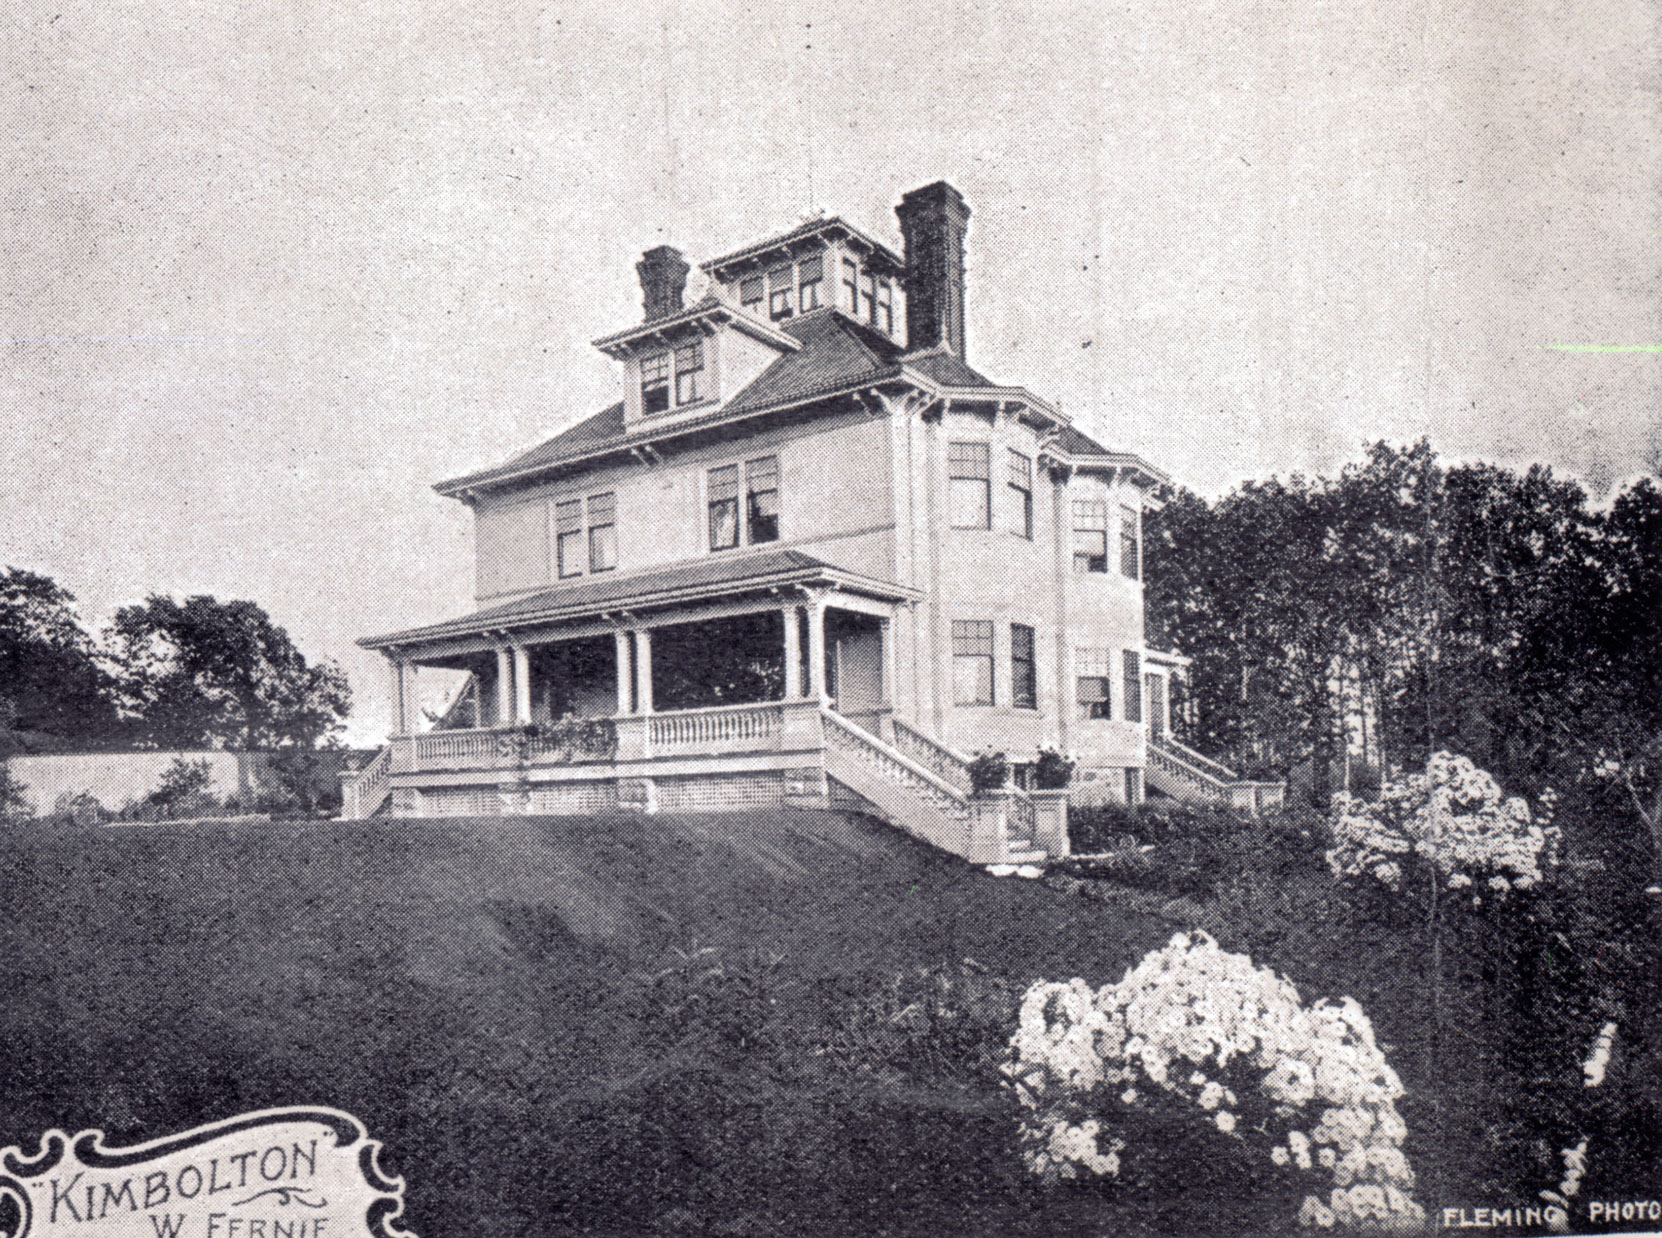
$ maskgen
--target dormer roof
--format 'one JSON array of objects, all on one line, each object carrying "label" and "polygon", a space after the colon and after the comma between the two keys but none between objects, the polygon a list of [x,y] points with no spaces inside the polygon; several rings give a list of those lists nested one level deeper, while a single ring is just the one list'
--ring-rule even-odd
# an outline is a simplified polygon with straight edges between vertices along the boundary
[{"label": "dormer roof", "polygon": [[746,268],[766,266],[768,258],[787,253],[811,240],[850,241],[869,254],[868,260],[888,269],[890,274],[900,276],[905,272],[905,263],[896,252],[836,216],[809,221],[783,234],[747,246],[701,264],[701,270],[721,281],[730,280]]},{"label": "dormer roof", "polygon": [[728,324],[784,351],[794,351],[802,346],[798,340],[721,300],[711,292],[689,308],[663,318],[649,321],[593,341],[595,347],[615,358],[625,358],[639,343],[665,340],[681,328],[706,325]]}]

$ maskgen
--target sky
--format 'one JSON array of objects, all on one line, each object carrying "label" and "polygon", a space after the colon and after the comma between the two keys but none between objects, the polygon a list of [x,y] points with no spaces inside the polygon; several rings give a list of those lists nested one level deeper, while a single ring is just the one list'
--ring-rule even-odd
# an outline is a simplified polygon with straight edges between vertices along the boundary
[{"label": "sky", "polygon": [[1599,0],[1121,4],[637,3],[622,5],[13,0],[0,9],[0,133],[0,563],[48,573],[76,595],[89,627],[153,593],[257,600],[311,657],[338,660],[357,694],[349,739],[377,742],[390,722],[386,665],[353,641],[472,609],[471,516],[431,484],[505,459],[618,398],[618,372],[589,342],[639,320],[638,254],[668,242],[698,261],[791,227],[810,209],[833,213],[899,248],[893,208],[904,191],[945,177],[970,200],[967,343],[972,365],[1051,399],[1108,446],[1137,452],[1209,497],[1251,477],[1334,471],[1369,441],[1429,438],[1448,458],[1549,464],[1601,495],[1662,460],[1662,5]]}]

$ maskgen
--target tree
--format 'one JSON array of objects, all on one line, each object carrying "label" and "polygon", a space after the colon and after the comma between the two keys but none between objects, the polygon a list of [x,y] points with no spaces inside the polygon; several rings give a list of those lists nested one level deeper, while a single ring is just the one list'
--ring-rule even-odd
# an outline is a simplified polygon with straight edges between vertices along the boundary
[{"label": "tree", "polygon": [[191,597],[183,603],[155,594],[143,604],[120,609],[107,637],[120,671],[121,696],[144,742],[160,748],[224,747],[244,750],[315,747],[338,733],[349,708],[350,692],[344,673],[334,663],[310,664],[260,606],[250,601],[220,602],[210,596]]},{"label": "tree", "polygon": [[74,612],[74,597],[49,577],[10,566],[0,577],[0,684],[11,705],[6,726],[18,747],[53,748],[93,748],[116,738],[119,728],[114,681],[99,664],[94,645]]}]

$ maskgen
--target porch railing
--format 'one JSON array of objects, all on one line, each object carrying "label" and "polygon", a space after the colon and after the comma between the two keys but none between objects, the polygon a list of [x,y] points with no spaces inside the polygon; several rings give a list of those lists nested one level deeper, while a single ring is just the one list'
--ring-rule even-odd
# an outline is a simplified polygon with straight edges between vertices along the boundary
[{"label": "porch railing", "polygon": [[649,750],[654,754],[743,752],[776,749],[783,729],[784,706],[776,702],[760,703],[677,711],[669,713],[646,715]]}]

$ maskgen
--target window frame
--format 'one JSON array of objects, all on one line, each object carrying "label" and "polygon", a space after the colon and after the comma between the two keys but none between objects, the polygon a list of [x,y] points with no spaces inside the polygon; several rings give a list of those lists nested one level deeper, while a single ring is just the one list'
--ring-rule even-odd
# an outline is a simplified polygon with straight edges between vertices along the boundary
[{"label": "window frame", "polygon": [[[1012,623],[1010,627],[1011,635],[1011,703],[1013,708],[1038,709],[1036,639],[1036,629],[1030,625]],[[1025,639],[1017,638],[1020,633]],[[1022,648],[1025,642],[1025,653]]]},{"label": "window frame", "polygon": [[[774,454],[745,461],[743,470],[744,518],[744,544],[752,546],[780,541],[781,536],[781,479],[778,455]],[[759,498],[770,493],[773,497],[772,513],[757,512]],[[769,536],[757,537],[758,521],[770,519],[773,523]],[[759,471],[763,480],[768,480],[771,473],[771,487],[756,488],[756,475]]]},{"label": "window frame", "polygon": [[1007,448],[1007,487],[1021,496],[1018,508],[1021,527],[1011,530],[1017,535],[1032,542],[1034,535],[1033,484],[1033,461],[1027,454]]},{"label": "window frame", "polygon": [[[953,674],[953,707],[990,707],[996,704],[997,696],[995,678],[995,623],[991,620],[954,620],[950,622]],[[972,699],[964,699],[959,668],[972,660],[975,664],[975,687]],[[985,689],[985,699],[980,699],[983,685]]]},{"label": "window frame", "polygon": [[[958,441],[948,443],[948,489],[949,525],[955,529],[988,530],[992,528],[991,509],[991,444],[984,441]],[[961,523],[959,519],[959,503],[957,497],[965,489],[961,483],[972,483],[980,487],[980,523]],[[979,463],[973,463],[973,456],[979,452]],[[978,467],[979,472],[959,471]]]},{"label": "window frame", "polygon": [[[585,512],[587,523],[590,573],[616,570],[618,560],[616,506],[616,491],[608,491],[588,496],[585,500]],[[597,507],[602,504],[601,513],[610,518],[597,521]],[[610,530],[610,538],[595,536]],[[602,549],[609,549],[609,562],[601,561],[607,557]]]},{"label": "window frame", "polygon": [[[797,312],[802,315],[822,307],[821,291],[824,281],[824,254],[803,256],[796,265],[797,275]],[[810,279],[807,274],[811,266],[818,263],[819,272]]]},{"label": "window frame", "polygon": [[855,259],[845,255],[842,259],[841,267],[842,273],[842,286],[848,295],[847,312],[857,320],[859,316],[859,291],[860,263]]},{"label": "window frame", "polygon": [[[739,296],[741,307],[760,316],[764,313],[764,307],[767,301],[766,272],[760,271],[752,275],[741,276],[739,283]],[[750,287],[754,287],[755,297],[748,296]]]},{"label": "window frame", "polygon": [[1142,695],[1142,674],[1140,653],[1135,650],[1127,649],[1122,651],[1123,663],[1123,683],[1122,687],[1123,701],[1122,713],[1126,722],[1140,724],[1144,719]]},{"label": "window frame", "polygon": [[1121,503],[1119,511],[1120,525],[1119,537],[1120,565],[1121,574],[1128,579],[1141,580],[1142,560],[1141,547],[1140,508]]},{"label": "window frame", "polygon": [[[1088,499],[1074,499],[1072,503],[1071,546],[1073,573],[1077,575],[1107,574],[1109,570],[1108,557],[1108,516],[1106,500]],[[1081,552],[1081,534],[1087,534],[1100,539],[1100,553],[1091,548]],[[1087,560],[1082,566],[1081,558]]]},{"label": "window frame", "polygon": [[796,264],[791,261],[771,268],[766,272],[768,317],[773,323],[794,317],[794,295],[796,284]]},{"label": "window frame", "polygon": [[[1074,650],[1075,702],[1077,715],[1081,721],[1113,721],[1113,650],[1100,647],[1079,647]],[[1088,683],[1100,685],[1101,695],[1087,694],[1084,685]]]},{"label": "window frame", "polygon": [[[655,415],[670,411],[672,404],[673,349],[666,349],[643,356],[639,360],[640,376],[639,390],[642,416]],[[649,392],[656,394],[661,392],[662,407],[652,407],[653,400]]]},{"label": "window frame", "polygon": [[[584,574],[586,531],[583,498],[575,498],[567,500],[556,500],[554,504],[555,544],[555,567],[557,579],[567,579]],[[567,539],[572,539],[569,557],[567,551]],[[575,526],[567,527],[574,516]]]},{"label": "window frame", "polygon": [[[893,293],[892,281],[886,277],[880,277],[877,282],[877,295],[872,324],[890,336],[894,334]],[[880,315],[883,321],[877,320]]]},{"label": "window frame", "polygon": [[[738,549],[742,543],[741,518],[741,497],[743,490],[742,465],[735,463],[713,466],[706,471],[705,506],[706,511],[705,532],[709,553]],[[730,541],[718,540],[718,511],[730,510]],[[725,477],[730,474],[731,482]]]},{"label": "window frame", "polygon": [[[699,403],[705,398],[699,390],[699,376],[704,373],[706,366],[704,340],[695,339],[675,347],[672,351],[672,364],[675,404],[677,408]],[[691,393],[684,393],[683,378],[691,380]],[[683,368],[683,355],[691,356],[693,363]]]}]

